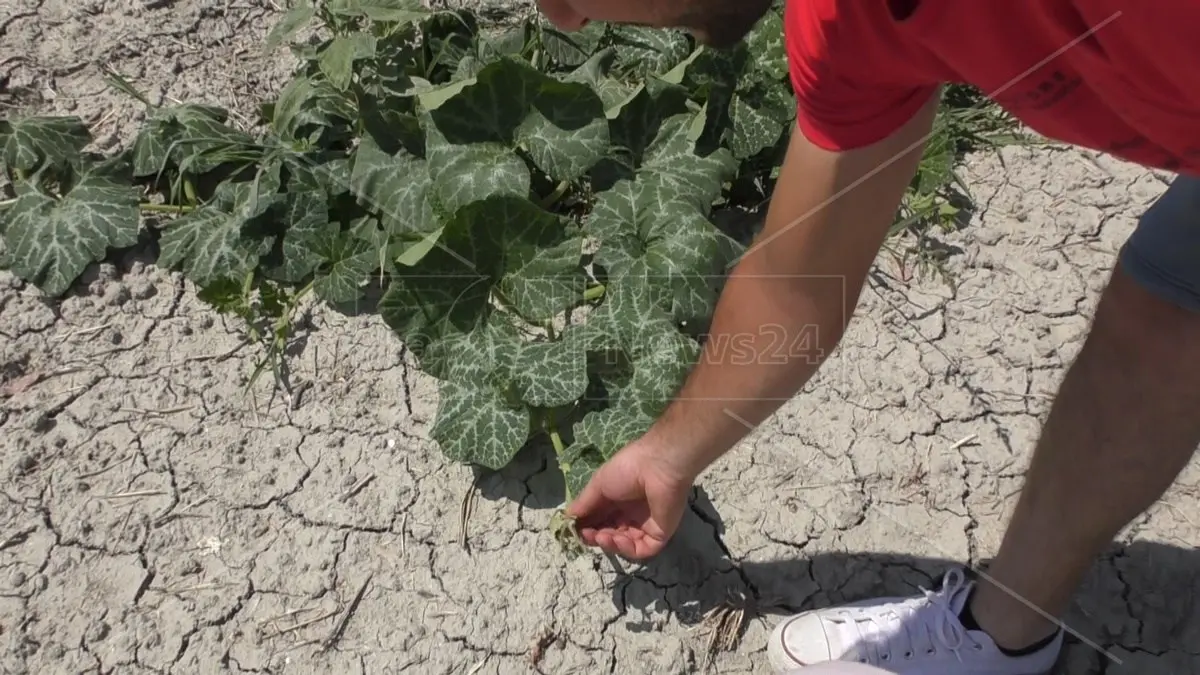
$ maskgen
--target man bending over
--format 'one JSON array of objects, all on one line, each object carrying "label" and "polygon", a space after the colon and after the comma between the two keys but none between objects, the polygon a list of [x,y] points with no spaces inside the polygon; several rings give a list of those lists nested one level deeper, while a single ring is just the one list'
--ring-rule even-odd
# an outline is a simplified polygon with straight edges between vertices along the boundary
[{"label": "man bending over", "polygon": [[[1063,615],[1086,570],[1120,530],[1162,496],[1200,444],[1200,68],[1200,44],[1185,27],[1200,25],[1200,4],[1190,0],[788,0],[784,29],[799,117],[760,238],[732,272],[715,312],[712,335],[762,336],[759,350],[772,348],[775,337],[757,329],[765,324],[840,338],[923,150],[943,82],[964,82],[977,86],[1030,127],[1052,138],[1179,174],[1165,194],[1145,213],[1124,247],[1095,313],[1088,338],[1062,383],[1026,474],[1023,490],[988,578],[968,584],[956,569],[938,591],[901,602],[886,601],[807,612],[781,622],[770,639],[769,658],[780,672],[833,661],[861,661],[897,673],[1027,675],[1049,671],[1061,648],[1062,632],[1051,618]],[[679,524],[693,480],[811,379],[820,360],[799,352],[787,363],[731,362],[706,354],[654,427],[603,465],[571,506],[585,543],[637,560],[659,553]],[[538,0],[544,14],[565,31],[591,20],[684,28],[709,45],[725,46],[743,37],[769,7],[769,0]],[[809,280],[832,275],[847,279],[847,291]]]}]

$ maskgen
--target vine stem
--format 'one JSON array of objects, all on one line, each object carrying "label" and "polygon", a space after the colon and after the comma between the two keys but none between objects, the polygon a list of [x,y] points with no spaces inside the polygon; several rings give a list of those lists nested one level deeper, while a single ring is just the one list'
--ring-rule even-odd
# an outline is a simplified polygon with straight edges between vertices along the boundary
[{"label": "vine stem", "polygon": [[156,204],[152,203],[139,204],[139,209],[145,212],[154,213],[172,213],[185,214],[194,211],[196,207],[192,206],[184,205]]},{"label": "vine stem", "polygon": [[586,289],[583,295],[585,301],[592,301],[597,300],[603,297],[606,291],[605,285],[601,284],[597,284],[596,286]]},{"label": "vine stem", "polygon": [[8,207],[16,203],[18,199],[14,198],[12,199],[4,200],[0,200],[0,208]]},{"label": "vine stem", "polygon": [[[563,463],[563,457],[566,448],[556,424],[554,418],[553,410],[545,410],[543,413],[543,426],[550,440],[561,469],[565,473],[570,470],[569,464]],[[565,480],[564,485],[565,500],[569,505],[573,500],[573,496]]]},{"label": "vine stem", "polygon": [[563,197],[570,187],[570,181],[564,180],[557,185],[554,191],[541,201],[539,204],[543,209],[549,210]]}]

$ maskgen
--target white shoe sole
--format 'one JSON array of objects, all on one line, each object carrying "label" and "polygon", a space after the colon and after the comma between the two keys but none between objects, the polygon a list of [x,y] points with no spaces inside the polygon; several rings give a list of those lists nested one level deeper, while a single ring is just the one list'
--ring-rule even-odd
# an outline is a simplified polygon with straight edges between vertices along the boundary
[{"label": "white shoe sole", "polygon": [[[790,624],[804,616],[817,612],[811,611],[791,616],[778,623],[770,635],[767,646],[768,659],[772,672],[778,675],[802,675],[810,668],[832,662],[827,661],[814,663],[805,663],[798,660],[788,651],[783,638],[783,633]],[[1053,665],[1046,670],[1028,671],[1019,675],[1050,675],[1054,669]],[[845,662],[847,666],[863,667],[855,661]],[[870,672],[877,672],[874,668]],[[1017,672],[1010,675],[1018,675]]]},{"label": "white shoe sole", "polygon": [[778,623],[771,633],[767,647],[768,659],[773,672],[779,675],[783,675],[812,664],[806,664],[797,660],[788,652],[783,639],[784,630],[792,623],[806,614],[800,614],[789,617]]}]

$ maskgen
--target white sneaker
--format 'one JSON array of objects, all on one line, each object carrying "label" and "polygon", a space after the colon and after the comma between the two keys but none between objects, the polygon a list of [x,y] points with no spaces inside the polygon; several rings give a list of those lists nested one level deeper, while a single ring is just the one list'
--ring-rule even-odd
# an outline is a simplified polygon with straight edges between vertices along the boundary
[{"label": "white sneaker", "polygon": [[782,621],[771,634],[767,652],[773,669],[779,673],[804,672],[803,667],[831,661],[861,662],[898,675],[1045,675],[1054,666],[1062,645],[1062,631],[1058,633],[1052,643],[1032,654],[1014,657],[1005,655],[984,631],[968,631],[957,618],[970,593],[972,584],[959,568],[945,574],[941,590],[932,591],[921,588],[922,596],[873,599],[799,614]]}]

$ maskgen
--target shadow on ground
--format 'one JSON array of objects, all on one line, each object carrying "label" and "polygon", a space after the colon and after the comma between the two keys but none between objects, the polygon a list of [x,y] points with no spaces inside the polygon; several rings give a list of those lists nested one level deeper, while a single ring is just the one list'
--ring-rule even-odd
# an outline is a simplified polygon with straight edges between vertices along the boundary
[{"label": "shadow on ground", "polygon": [[[624,628],[633,631],[654,631],[666,613],[685,625],[698,625],[713,608],[741,605],[768,629],[781,618],[795,612],[882,596],[907,596],[938,587],[945,572],[970,562],[885,552],[815,550],[789,543],[795,554],[783,559],[755,560],[755,554],[738,558],[724,544],[725,525],[703,489],[696,488],[680,529],[666,552],[643,565],[611,557],[600,566],[617,571],[611,590],[613,603],[622,610]],[[1200,550],[1156,542],[1136,541],[1129,544],[1115,544],[1095,561],[1064,620],[1070,631],[1057,675],[1089,673],[1200,673]],[[512,499],[531,509],[556,508],[563,500],[562,477],[545,448],[529,448],[505,471],[480,476],[481,496],[488,499]],[[974,570],[987,561],[972,561]]]}]

